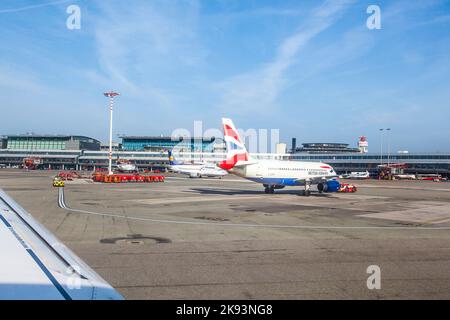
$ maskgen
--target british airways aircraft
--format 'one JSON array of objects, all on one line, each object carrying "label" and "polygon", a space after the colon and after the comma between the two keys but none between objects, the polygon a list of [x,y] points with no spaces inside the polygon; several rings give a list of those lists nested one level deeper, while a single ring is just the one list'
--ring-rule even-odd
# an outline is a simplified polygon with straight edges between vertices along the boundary
[{"label": "british airways aircraft", "polygon": [[231,119],[223,118],[224,139],[226,143],[227,151],[227,159],[218,164],[221,168],[231,173],[255,182],[263,184],[266,193],[273,194],[275,189],[281,189],[287,186],[304,186],[304,195],[309,197],[311,185],[317,185],[318,192],[337,192],[340,187],[340,183],[335,179],[337,176],[333,168],[329,165],[324,163],[316,162],[285,161],[277,160],[256,160],[251,158],[234,125]]}]

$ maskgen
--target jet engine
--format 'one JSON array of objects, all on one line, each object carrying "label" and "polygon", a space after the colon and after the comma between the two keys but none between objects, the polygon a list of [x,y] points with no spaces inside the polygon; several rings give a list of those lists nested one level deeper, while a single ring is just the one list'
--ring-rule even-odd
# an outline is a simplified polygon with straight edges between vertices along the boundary
[{"label": "jet engine", "polygon": [[330,180],[324,183],[319,183],[317,186],[319,192],[336,192],[339,190],[340,186],[340,185],[339,181],[335,180]]},{"label": "jet engine", "polygon": [[201,178],[201,174],[196,172],[193,172],[189,174],[189,177],[192,178]]}]

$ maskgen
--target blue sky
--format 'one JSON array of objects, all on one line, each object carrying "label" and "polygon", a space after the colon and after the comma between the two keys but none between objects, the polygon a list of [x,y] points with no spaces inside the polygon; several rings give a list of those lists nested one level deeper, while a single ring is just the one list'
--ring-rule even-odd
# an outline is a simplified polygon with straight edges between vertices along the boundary
[{"label": "blue sky", "polygon": [[[391,141],[393,150],[450,152],[450,2],[440,0],[408,1],[298,1],[233,0],[175,1],[129,1],[99,0],[46,1],[2,0],[0,6],[0,83],[1,123],[0,134],[13,134],[29,132],[59,134],[84,134],[106,141],[108,132],[107,100],[101,93],[112,88],[120,92],[116,107],[115,134],[142,135],[170,134],[176,128],[193,129],[193,120],[202,120],[205,128],[220,128],[220,117],[232,117],[239,128],[253,128],[280,129],[281,140],[290,144],[290,137],[297,137],[297,142],[344,142],[355,145],[360,135],[367,135],[371,151],[378,152],[380,143],[379,128],[392,128]],[[382,30],[370,30],[366,27],[367,7],[373,3],[381,7]],[[81,9],[81,30],[66,29],[66,7],[76,3]]]}]

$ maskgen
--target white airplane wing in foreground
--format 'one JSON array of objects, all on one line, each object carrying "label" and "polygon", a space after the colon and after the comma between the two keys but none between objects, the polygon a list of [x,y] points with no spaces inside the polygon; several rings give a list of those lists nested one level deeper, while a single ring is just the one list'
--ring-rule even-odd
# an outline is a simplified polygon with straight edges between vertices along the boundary
[{"label": "white airplane wing in foreground", "polygon": [[0,299],[5,300],[98,300],[123,299],[123,297],[78,257],[47,230],[5,193],[0,188]]}]

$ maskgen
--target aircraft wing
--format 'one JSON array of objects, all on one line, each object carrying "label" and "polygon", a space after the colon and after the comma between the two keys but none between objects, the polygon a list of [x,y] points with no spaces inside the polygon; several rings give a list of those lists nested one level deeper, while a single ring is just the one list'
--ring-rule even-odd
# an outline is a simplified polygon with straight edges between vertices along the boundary
[{"label": "aircraft wing", "polygon": [[0,300],[102,300],[123,299],[123,297],[69,249],[40,224],[4,192],[0,188]]}]

